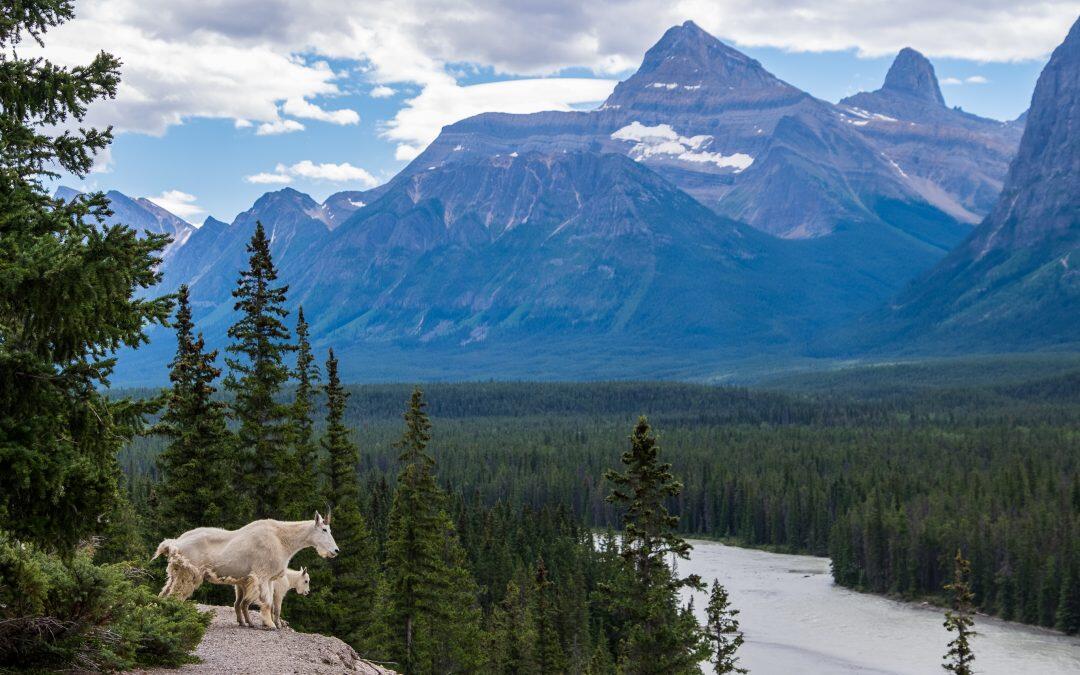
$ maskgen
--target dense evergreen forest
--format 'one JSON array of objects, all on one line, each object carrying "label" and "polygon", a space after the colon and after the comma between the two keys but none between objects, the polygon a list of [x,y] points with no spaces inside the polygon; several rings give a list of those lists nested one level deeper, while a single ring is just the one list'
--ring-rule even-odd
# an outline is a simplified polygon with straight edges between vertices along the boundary
[{"label": "dense evergreen forest", "polygon": [[[954,554],[959,547],[972,562],[971,581],[978,609],[1014,620],[1078,631],[1080,530],[1080,370],[1048,377],[965,388],[928,387],[913,391],[875,387],[875,392],[812,394],[664,383],[535,384],[531,383],[433,384],[426,389],[434,422],[432,446],[442,483],[462,503],[540,510],[556,507],[593,529],[619,525],[602,479],[637,412],[648,413],[685,488],[670,504],[685,534],[732,539],[743,544],[832,556],[836,582],[855,588],[910,597],[939,596],[952,574]],[[410,389],[402,384],[353,386],[345,418],[357,431],[362,492],[375,502],[395,470],[399,410]],[[122,455],[136,499],[145,499],[155,477],[154,458],[161,441],[144,437]]]}]

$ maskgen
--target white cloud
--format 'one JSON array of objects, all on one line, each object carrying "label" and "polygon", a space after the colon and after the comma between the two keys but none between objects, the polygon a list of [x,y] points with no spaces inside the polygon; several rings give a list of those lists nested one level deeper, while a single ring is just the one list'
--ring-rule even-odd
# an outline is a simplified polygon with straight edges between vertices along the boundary
[{"label": "white cloud", "polygon": [[292,182],[292,177],[285,173],[277,172],[272,173],[268,172],[264,172],[251,175],[245,176],[244,180],[249,183],[256,184],[286,184]]},{"label": "white cloud", "polygon": [[300,98],[289,98],[284,104],[282,110],[286,114],[296,117],[326,122],[338,125],[354,125],[359,123],[360,117],[356,111],[349,109],[341,109],[329,111]]},{"label": "white cloud", "polygon": [[111,146],[107,146],[96,154],[90,172],[92,174],[104,174],[112,172],[113,166],[112,150]]},{"label": "white cloud", "polygon": [[[423,90],[389,128],[391,139],[410,146],[430,137],[430,126],[452,120],[461,112],[437,116],[426,101],[448,97],[469,115],[477,108],[461,104],[470,96],[459,93],[447,65],[474,64],[507,75],[547,76],[569,67],[585,67],[600,75],[622,73],[637,66],[644,51],[669,27],[689,18],[735,46],[769,46],[796,51],[856,50],[861,55],[888,56],[909,45],[930,56],[995,61],[1042,58],[1061,41],[1078,12],[1077,0],[1019,3],[1014,0],[912,0],[902,3],[884,0],[606,0],[591,2],[511,0],[371,0],[362,4],[340,0],[187,0],[169,3],[140,0],[80,0],[76,20],[46,34],[47,55],[63,64],[86,64],[104,47],[123,60],[123,81],[116,99],[93,105],[89,122],[114,125],[118,131],[157,134],[190,118],[221,118],[282,127],[280,108],[287,101],[305,101],[328,120],[351,124],[348,111],[328,111],[315,101],[357,90],[345,77],[359,77],[376,98],[407,84]],[[19,52],[28,55],[40,50],[25,42]],[[343,65],[337,73],[325,60]],[[512,86],[501,93],[516,94]]]},{"label": "white cloud", "polygon": [[395,154],[398,159],[411,159],[436,137],[443,126],[483,112],[529,113],[545,110],[571,110],[574,105],[603,101],[617,84],[614,80],[577,78],[541,78],[501,81],[461,87],[448,77],[442,81],[430,83],[417,97],[407,100],[404,107],[388,122],[384,136],[399,143]]},{"label": "white cloud", "polygon": [[237,129],[242,129],[249,128],[253,126],[252,122],[246,119],[239,118],[234,121],[234,127]]},{"label": "white cloud", "polygon": [[979,75],[974,75],[962,79],[954,77],[946,77],[939,80],[940,85],[951,85],[974,84],[986,84],[990,81],[986,77]]},{"label": "white cloud", "polygon": [[197,199],[194,195],[178,190],[168,190],[159,195],[147,197],[148,200],[154,203],[177,216],[190,221],[191,217],[205,212],[206,210],[196,204]]},{"label": "white cloud", "polygon": [[364,169],[345,163],[338,164],[330,163],[315,164],[309,160],[304,160],[288,167],[289,172],[293,175],[315,180],[324,180],[334,182],[348,182],[357,183],[365,188],[375,187],[379,182],[374,176]]},{"label": "white cloud", "polygon": [[386,98],[394,96],[397,93],[395,89],[389,86],[383,85],[378,85],[371,89],[369,95],[373,98]]},{"label": "white cloud", "polygon": [[321,181],[354,183],[364,189],[374,187],[380,183],[371,173],[364,169],[347,163],[315,163],[310,160],[303,160],[288,166],[280,162],[272,172],[258,173],[244,177],[245,182],[257,184],[284,184],[289,183],[298,178]]},{"label": "white cloud", "polygon": [[260,124],[257,129],[256,135],[273,135],[297,132],[305,129],[304,125],[295,120],[289,119],[280,119]]}]

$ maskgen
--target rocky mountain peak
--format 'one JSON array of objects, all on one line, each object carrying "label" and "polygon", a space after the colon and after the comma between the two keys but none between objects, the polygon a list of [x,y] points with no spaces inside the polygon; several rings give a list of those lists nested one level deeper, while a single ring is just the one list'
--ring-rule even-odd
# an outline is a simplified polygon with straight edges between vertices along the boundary
[{"label": "rocky mountain peak", "polygon": [[633,107],[640,102],[651,108],[658,97],[667,100],[703,100],[757,98],[763,90],[769,99],[778,96],[787,97],[802,93],[772,75],[756,60],[725,44],[692,22],[688,21],[666,31],[657,43],[646,52],[641,66],[635,74],[618,85],[606,103],[608,107]]},{"label": "rocky mountain peak", "polygon": [[933,66],[929,60],[919,52],[909,47],[905,47],[897,55],[885,78],[882,90],[903,94],[944,106],[945,104]]}]

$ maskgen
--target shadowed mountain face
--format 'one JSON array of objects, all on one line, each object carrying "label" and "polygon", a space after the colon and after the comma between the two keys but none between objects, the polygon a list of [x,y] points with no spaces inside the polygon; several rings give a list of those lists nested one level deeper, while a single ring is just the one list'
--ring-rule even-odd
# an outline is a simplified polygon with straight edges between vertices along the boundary
[{"label": "shadowed mountain face", "polygon": [[1080,20],[1076,21],[1063,44],[1056,49],[1037,82],[1018,154],[1011,164],[1002,194],[989,216],[974,230],[970,237],[919,283],[900,296],[873,335],[924,348],[946,345],[952,348],[1013,349],[1080,343],[1080,133]]},{"label": "shadowed mountain face", "polygon": [[[158,234],[166,234],[172,237],[172,241],[163,252],[163,258],[168,259],[185,244],[188,239],[197,229],[191,224],[145,198],[132,198],[115,190],[105,193],[114,214],[104,221],[108,224],[126,224],[140,233],[147,232]],[[67,186],[59,186],[53,197],[67,201],[79,197],[82,193]]]},{"label": "shadowed mountain face", "polygon": [[946,106],[932,65],[921,53],[909,48],[900,50],[879,91],[860,93],[842,100],[838,105],[844,120],[863,135],[904,173],[909,183],[925,200],[961,221],[975,223],[987,214],[997,200],[1010,161],[1016,152],[1024,122],[1005,123],[976,116]]}]

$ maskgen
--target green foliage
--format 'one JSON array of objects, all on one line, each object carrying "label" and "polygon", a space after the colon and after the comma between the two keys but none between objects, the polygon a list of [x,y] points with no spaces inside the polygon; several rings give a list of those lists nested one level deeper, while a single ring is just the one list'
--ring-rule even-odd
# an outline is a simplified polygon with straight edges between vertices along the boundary
[{"label": "green foliage", "polygon": [[174,536],[199,526],[234,527],[241,525],[238,517],[244,510],[237,505],[233,479],[238,470],[232,434],[227,430],[224,404],[213,398],[216,390],[212,382],[221,374],[214,364],[216,351],[205,352],[202,335],[194,336],[187,287],[182,285],[178,292],[178,307],[174,325],[177,335],[177,352],[170,365],[171,388],[165,394],[165,411],[152,431],[167,439],[168,444],[157,460],[162,477],[156,488],[156,527],[162,537]]},{"label": "green foliage", "polygon": [[475,583],[464,566],[465,556],[445,508],[445,495],[434,480],[435,461],[427,452],[431,428],[421,390],[416,387],[404,416],[406,427],[399,445],[401,468],[389,518],[386,548],[386,595],[382,618],[384,649],[400,671],[406,674],[444,672],[477,667],[479,660],[479,613],[476,603]]},{"label": "green foliage", "polygon": [[668,511],[664,501],[678,496],[683,488],[671,472],[671,464],[659,462],[659,446],[646,418],[641,416],[630,438],[630,448],[621,455],[624,471],[609,470],[604,477],[615,486],[607,500],[623,509],[621,555],[628,569],[623,582],[609,588],[612,606],[629,618],[617,650],[619,669],[625,673],[700,673],[699,663],[708,655],[708,647],[690,609],[678,605],[678,589],[685,587],[699,590],[705,587],[698,576],[677,577],[667,562],[668,555],[688,560],[691,546],[676,533],[679,518]]},{"label": "green foliage", "polygon": [[283,322],[288,313],[284,308],[288,286],[274,286],[277,277],[263,225],[259,222],[248,246],[249,269],[241,271],[233,296],[238,300],[233,307],[241,316],[227,332],[233,342],[226,348],[233,358],[225,358],[230,370],[224,386],[233,396],[233,416],[239,424],[237,435],[243,462],[243,479],[256,518],[282,517],[289,503],[289,481],[285,479],[292,470],[289,460],[290,407],[276,398],[289,376],[289,370],[282,359],[292,350],[289,333]]},{"label": "green foliage", "polygon": [[315,441],[313,417],[314,403],[314,389],[319,378],[319,371],[311,350],[308,325],[301,306],[297,312],[296,335],[296,362],[294,373],[296,382],[293,401],[290,412],[292,439],[292,465],[290,473],[285,476],[292,481],[286,515],[292,519],[307,518],[322,505],[318,504],[319,486],[318,449]]},{"label": "green foliage", "polygon": [[112,140],[109,130],[77,128],[91,102],[116,95],[119,60],[103,51],[87,66],[65,69],[39,58],[18,59],[15,48],[28,36],[41,44],[44,33],[73,16],[70,0],[28,0],[4,9],[0,30],[0,174],[0,526],[21,538],[63,551],[100,528],[99,520],[113,511],[117,492],[115,452],[137,431],[144,406],[103,396],[98,388],[107,383],[117,348],[142,344],[146,325],[164,322],[171,304],[167,298],[145,299],[138,292],[160,280],[155,268],[167,237],[152,235],[140,239],[130,227],[101,224],[109,209],[101,192],[67,203],[49,198],[42,184],[60,169],[80,177],[90,170],[94,156]]},{"label": "green foliage", "polygon": [[712,661],[716,673],[747,673],[747,670],[738,666],[737,651],[744,641],[737,618],[739,611],[731,606],[727,591],[718,581],[714,579],[706,612],[707,619],[705,631],[712,648]]},{"label": "green foliage", "polygon": [[332,529],[341,553],[329,562],[329,574],[322,573],[325,563],[316,563],[313,584],[317,601],[321,606],[317,612],[307,612],[303,625],[313,630],[320,626],[328,632],[333,632],[360,649],[364,649],[373,635],[373,621],[377,584],[377,569],[374,539],[368,529],[360,509],[361,503],[357,470],[359,455],[356,445],[349,439],[350,431],[342,422],[348,394],[342,387],[338,375],[338,362],[331,349],[326,364],[327,430],[321,442],[327,456],[328,475],[326,498],[332,509]]},{"label": "green foliage", "polygon": [[951,633],[955,632],[956,636],[948,644],[948,649],[943,659],[943,668],[958,675],[972,675],[973,671],[972,664],[975,659],[970,643],[971,638],[977,635],[972,629],[974,624],[973,615],[973,596],[969,580],[971,572],[970,564],[958,549],[955,558],[953,580],[943,588],[951,595],[951,608],[945,615],[944,627]]},{"label": "green foliage", "polygon": [[178,666],[194,660],[189,654],[200,641],[210,619],[189,603],[158,597],[138,580],[142,571],[122,565],[94,565],[89,551],[79,551],[66,560],[0,533],[0,668],[76,669],[99,671],[127,669],[139,666]]}]

